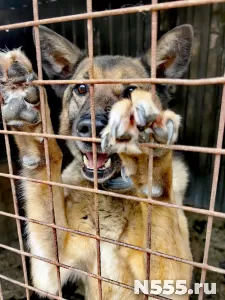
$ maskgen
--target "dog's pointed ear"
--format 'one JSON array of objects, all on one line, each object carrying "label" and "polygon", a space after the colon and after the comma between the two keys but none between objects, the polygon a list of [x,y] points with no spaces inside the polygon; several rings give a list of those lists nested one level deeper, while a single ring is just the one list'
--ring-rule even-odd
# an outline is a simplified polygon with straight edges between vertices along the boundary
[{"label": "dog's pointed ear", "polygon": [[[68,79],[72,77],[74,73],[75,69],[78,64],[84,57],[84,55],[81,50],[66,39],[60,35],[55,32],[44,26],[39,26],[40,39],[40,43],[42,63],[43,68],[47,76],[51,79]],[[61,98],[65,89],[65,86],[55,85],[53,87],[56,93]],[[33,38],[34,36],[34,30],[33,32]],[[35,38],[34,41],[35,44]]]},{"label": "dog's pointed ear", "polygon": [[[157,77],[177,78],[181,78],[185,73],[187,71],[190,60],[191,54],[192,45],[193,37],[193,29],[191,25],[186,24],[176,27],[161,37],[157,44],[156,62],[157,68]],[[151,66],[151,48],[147,53],[144,58],[147,63]]]}]

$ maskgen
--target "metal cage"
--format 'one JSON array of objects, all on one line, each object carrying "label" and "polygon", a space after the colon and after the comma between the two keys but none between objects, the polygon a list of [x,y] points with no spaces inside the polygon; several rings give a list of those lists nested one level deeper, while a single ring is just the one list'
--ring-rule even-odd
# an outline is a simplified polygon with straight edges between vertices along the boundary
[{"label": "metal cage", "polygon": [[[150,256],[155,255],[192,265],[201,269],[201,283],[205,283],[207,271],[218,272],[216,273],[225,274],[225,269],[215,267],[208,264],[208,257],[211,238],[213,219],[215,217],[225,219],[225,213],[214,211],[221,156],[225,154],[225,149],[222,149],[225,119],[225,77],[208,78],[188,80],[189,79],[164,79],[156,78],[156,52],[158,17],[158,12],[162,10],[203,5],[215,3],[225,3],[225,0],[184,0],[161,3],[157,3],[157,0],[152,0],[152,4],[93,12],[92,9],[92,0],[86,0],[87,12],[83,13],[45,19],[39,19],[38,8],[38,0],[33,0],[33,21],[24,22],[5,25],[0,26],[0,31],[18,28],[31,27],[35,27],[36,53],[38,72],[38,79],[32,83],[40,86],[55,84],[71,84],[86,83],[90,85],[90,93],[92,124],[92,138],[80,138],[76,137],[51,134],[47,134],[43,89],[40,88],[41,109],[43,128],[43,133],[39,134],[23,132],[11,131],[7,130],[5,121],[3,119],[3,130],[0,130],[0,134],[4,135],[9,169],[9,174],[4,173],[0,173],[0,176],[10,179],[14,203],[15,213],[11,214],[0,210],[0,215],[16,219],[20,250],[1,244],[1,248],[17,253],[21,255],[24,278],[24,283],[12,279],[4,275],[0,274],[0,281],[5,280],[21,286],[26,289],[26,299],[30,300],[29,290],[32,290],[55,299],[62,299],[62,291],[60,279],[60,267],[77,271],[97,279],[99,290],[99,299],[102,299],[102,295],[101,286],[103,281],[128,289],[133,290],[133,287],[109,279],[101,276],[100,242],[102,241],[137,250],[146,253],[147,258],[146,273],[146,279],[149,278],[150,270]],[[215,156],[214,166],[209,209],[202,209],[161,202],[151,198],[150,195],[147,199],[123,195],[98,189],[97,169],[96,160],[97,156],[96,149],[96,144],[101,140],[96,138],[95,125],[95,114],[94,85],[99,83],[103,84],[118,83],[151,83],[153,96],[155,92],[155,84],[161,83],[165,84],[186,85],[212,85],[219,84],[223,85],[222,99],[216,148],[188,146],[184,145],[162,145],[144,144],[149,150],[149,192],[152,182],[152,149],[156,147],[181,151],[186,151],[202,153],[207,153]],[[139,78],[121,80],[93,79],[93,19],[103,17],[137,13],[148,12],[151,14],[151,78],[147,79],[137,79]],[[39,25],[80,20],[87,19],[88,54],[89,56],[89,80],[43,80],[40,48],[39,31]],[[208,220],[203,262],[201,263],[186,260],[162,253],[158,253],[151,250],[150,236],[151,234],[151,209],[152,205],[159,205],[191,212],[207,216]],[[99,227],[98,194],[114,196],[135,201],[140,201],[148,203],[148,239],[146,248],[142,248],[128,244],[101,237]],[[94,157],[94,189],[53,182],[51,179],[51,172],[48,147],[48,140],[52,138],[79,140],[92,142]],[[56,185],[66,188],[85,191],[93,193],[95,201],[97,230],[95,235],[62,227],[55,225],[55,220],[52,187]],[[47,173],[48,180],[44,181],[20,176],[13,174],[11,151],[9,141],[9,135],[26,135],[43,137],[44,141]],[[85,271],[66,265],[59,263],[57,243],[57,229],[88,237],[96,240],[96,244],[98,264],[98,274],[89,273]],[[19,215],[19,207],[16,193],[15,180],[26,180],[48,185],[52,208],[52,220],[48,223],[23,217]],[[25,251],[21,227],[21,221],[31,222],[51,227],[54,235],[56,261],[51,261],[38,256],[33,255]],[[28,278],[25,257],[33,257],[57,266],[59,292],[58,296],[43,292],[30,285]],[[202,288],[198,299],[203,300],[203,290]],[[156,296],[150,295],[156,299],[167,299],[164,297]],[[3,295],[0,284],[0,299],[3,299]]]}]

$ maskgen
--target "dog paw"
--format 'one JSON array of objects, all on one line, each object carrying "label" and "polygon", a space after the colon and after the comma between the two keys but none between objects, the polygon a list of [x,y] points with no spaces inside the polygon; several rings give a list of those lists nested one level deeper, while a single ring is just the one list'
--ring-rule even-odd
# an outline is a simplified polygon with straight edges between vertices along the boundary
[{"label": "dog paw", "polygon": [[179,128],[181,119],[181,117],[173,112],[169,110],[164,110],[160,115],[159,119],[155,122],[152,125],[150,129],[152,130],[154,139],[157,142],[163,144],[173,144],[177,141]]},{"label": "dog paw", "polygon": [[32,80],[36,79],[36,75],[33,71],[31,63],[21,50],[16,50],[10,51],[8,52],[0,53],[0,80],[1,84],[0,90],[3,101],[2,112],[3,117],[6,121],[8,125],[16,127],[21,127],[26,124],[29,125],[36,125],[41,122],[41,118],[39,101],[39,91],[38,87],[25,84],[33,81]]},{"label": "dog paw", "polygon": [[110,113],[108,125],[105,128],[102,133],[102,143],[101,145],[104,152],[125,152],[140,153],[140,150],[138,146],[138,128],[134,124],[134,118],[132,114],[132,102],[127,99],[121,101],[116,103],[112,108]]},{"label": "dog paw", "polygon": [[[108,125],[102,132],[102,147],[104,152],[113,152],[131,154],[139,154],[143,152],[140,148],[140,143],[146,142],[150,142],[164,144],[172,144],[177,140],[180,121],[180,116],[169,110],[163,111],[158,103],[153,101],[150,92],[138,90],[134,90],[131,95],[131,99],[125,99],[118,102],[114,105],[110,113]],[[161,149],[155,149],[154,153],[158,155],[161,151]]]}]

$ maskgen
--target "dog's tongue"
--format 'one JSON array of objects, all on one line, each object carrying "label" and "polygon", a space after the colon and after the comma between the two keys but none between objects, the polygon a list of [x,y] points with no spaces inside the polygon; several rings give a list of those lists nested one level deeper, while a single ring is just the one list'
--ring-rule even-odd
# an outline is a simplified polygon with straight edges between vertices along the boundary
[{"label": "dog's tongue", "polygon": [[[106,163],[108,159],[108,155],[105,153],[103,153],[99,154],[98,152],[97,157],[97,169],[102,167]],[[90,168],[94,168],[93,163],[93,152],[89,152],[85,153],[89,162],[89,166]]]}]

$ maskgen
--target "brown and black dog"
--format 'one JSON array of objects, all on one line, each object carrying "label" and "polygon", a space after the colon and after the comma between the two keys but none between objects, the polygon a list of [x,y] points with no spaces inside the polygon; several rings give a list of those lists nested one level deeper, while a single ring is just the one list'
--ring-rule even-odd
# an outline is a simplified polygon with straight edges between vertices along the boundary
[{"label": "brown and black dog", "polygon": [[[164,103],[170,99],[171,86],[157,86],[157,96],[152,100],[150,84],[135,84],[130,85],[118,84],[95,84],[94,91],[96,118],[96,136],[102,138],[102,144],[97,144],[97,167],[99,188],[131,195],[148,197],[148,149],[140,146],[140,142],[147,141],[164,144],[176,142],[180,123],[180,117],[164,107]],[[30,62],[20,49],[0,53],[1,80],[2,84],[1,91],[4,102],[2,113],[7,123],[13,130],[40,133],[42,129],[38,87],[20,84],[36,78]],[[144,203],[99,194],[100,236],[145,248],[146,244],[146,223],[147,207]],[[88,79],[88,59],[77,47],[61,36],[45,27],[40,26],[40,39],[43,68],[50,79]],[[151,250],[179,257],[188,260],[192,259],[189,243],[187,221],[182,210],[153,205],[152,209],[151,230]],[[171,203],[182,203],[188,180],[186,165],[169,150],[155,149],[153,153],[153,177],[152,196],[161,201]],[[64,190],[60,187],[53,186],[54,206],[57,225],[93,234],[96,234],[94,194],[76,190]],[[63,155],[55,139],[49,139],[49,147],[52,181],[93,188],[93,156],[91,143],[71,140],[67,140],[67,144],[75,159],[62,173],[61,166]],[[60,118],[60,134],[82,137],[91,137],[92,133],[89,92],[89,86],[84,84],[66,86],[58,85],[53,86],[57,95],[62,98],[62,110]],[[192,26],[183,24],[169,32],[158,41],[157,52],[157,71],[160,76],[171,78],[181,78],[186,71],[189,63],[193,37]],[[110,243],[101,241],[101,276],[133,286],[135,280],[144,280],[146,274],[145,253]],[[96,240],[57,229],[60,262],[97,275]],[[135,58],[120,56],[102,56],[94,58],[94,78],[103,79],[146,78],[150,77],[150,49],[143,57]],[[23,176],[39,179],[47,180],[43,138],[15,135],[15,139],[19,149]],[[50,223],[51,218],[51,209],[48,185],[25,181],[23,184],[26,212],[29,218]],[[185,280],[189,289],[192,273],[192,266],[155,255],[151,255],[150,278],[157,280],[175,280]],[[32,254],[55,261],[54,242],[51,228],[28,222],[27,227],[29,247]],[[56,266],[31,258],[31,270],[33,285],[42,290],[54,294],[58,293]],[[98,299],[98,283],[95,279],[61,267],[61,280],[63,284],[69,280],[83,280],[87,300]],[[135,295],[134,291],[102,281],[102,295],[104,300],[130,300],[143,299],[143,295]],[[48,133],[53,133],[47,99],[47,95],[44,90]],[[174,293],[170,299],[188,299],[188,295],[179,296]]]}]

